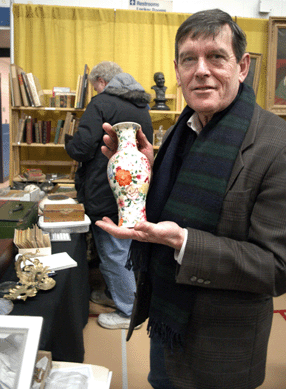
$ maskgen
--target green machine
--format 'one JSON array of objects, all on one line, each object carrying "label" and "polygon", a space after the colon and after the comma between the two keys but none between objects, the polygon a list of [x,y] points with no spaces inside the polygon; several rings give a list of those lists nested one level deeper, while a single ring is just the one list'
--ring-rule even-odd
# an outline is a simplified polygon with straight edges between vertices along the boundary
[{"label": "green machine", "polygon": [[23,230],[33,226],[38,220],[38,202],[18,201],[9,200],[5,201],[0,201],[0,239],[9,238],[14,238],[14,229],[19,229]]}]

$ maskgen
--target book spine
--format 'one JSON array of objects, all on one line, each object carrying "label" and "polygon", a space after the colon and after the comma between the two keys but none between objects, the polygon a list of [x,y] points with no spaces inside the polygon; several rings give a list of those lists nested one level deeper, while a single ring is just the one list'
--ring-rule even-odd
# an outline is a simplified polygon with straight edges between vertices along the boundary
[{"label": "book spine", "polygon": [[47,126],[46,121],[43,121],[42,128],[42,143],[45,144],[47,143]]},{"label": "book spine", "polygon": [[32,117],[28,117],[26,121],[26,143],[29,144],[33,143],[33,121]]},{"label": "book spine", "polygon": [[51,138],[51,122],[52,121],[48,120],[46,122],[46,143],[49,143]]},{"label": "book spine", "polygon": [[56,144],[58,143],[61,131],[64,121],[63,119],[59,119],[57,123],[57,126],[55,136],[54,143]]},{"label": "book spine", "polygon": [[22,100],[21,98],[20,87],[17,72],[16,65],[12,64],[10,66],[10,70],[12,78],[12,85],[14,97],[14,100],[15,106],[22,106]]},{"label": "book spine", "polygon": [[28,81],[27,76],[25,72],[22,72],[23,82],[24,80],[24,85],[26,89],[27,94],[29,103],[29,107],[30,106],[34,107],[35,106],[32,95]]},{"label": "book spine", "polygon": [[32,73],[26,73],[31,92],[34,102],[35,106],[38,107],[42,105],[40,100],[39,97]]},{"label": "book spine", "polygon": [[42,143],[42,137],[43,133],[42,135],[43,127],[43,121],[41,120],[38,121],[39,138],[39,143]]},{"label": "book spine", "polygon": [[27,97],[26,90],[24,84],[23,78],[21,73],[18,72],[18,77],[20,88],[22,98],[24,106],[29,106],[28,98]]},{"label": "book spine", "polygon": [[36,143],[40,143],[40,137],[39,130],[39,126],[37,122],[36,121],[34,125],[35,129],[35,141]]}]

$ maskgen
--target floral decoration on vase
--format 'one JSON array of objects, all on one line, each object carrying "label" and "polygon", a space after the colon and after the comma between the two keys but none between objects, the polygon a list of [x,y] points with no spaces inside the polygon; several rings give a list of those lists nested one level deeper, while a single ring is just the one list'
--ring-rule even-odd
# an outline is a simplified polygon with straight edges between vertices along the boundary
[{"label": "floral decoration on vase", "polygon": [[109,160],[107,168],[107,172],[109,183],[118,205],[118,213],[119,225],[130,228],[134,227],[137,222],[146,220],[146,198],[149,187],[151,174],[151,170],[149,162],[146,156],[137,149],[136,142],[136,134],[140,127],[139,124],[132,122],[122,122],[114,125],[113,128],[118,138],[118,148],[116,153]]}]

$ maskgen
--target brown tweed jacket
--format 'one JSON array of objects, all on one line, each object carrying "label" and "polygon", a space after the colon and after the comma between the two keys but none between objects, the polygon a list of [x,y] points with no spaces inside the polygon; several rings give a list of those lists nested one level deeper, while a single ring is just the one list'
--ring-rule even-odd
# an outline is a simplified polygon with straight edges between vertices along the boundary
[{"label": "brown tweed jacket", "polygon": [[[286,289],[286,122],[256,105],[251,123],[244,140],[237,158],[229,181],[219,224],[215,235],[195,229],[189,229],[187,245],[181,266],[177,267],[176,282],[192,285],[197,291],[195,301],[191,302],[192,312],[188,328],[188,334],[184,349],[165,350],[167,371],[176,388],[184,389],[255,389],[264,381],[267,347],[272,321],[273,310],[272,297],[285,293]],[[133,328],[148,317],[149,296],[151,292],[149,281],[140,275],[128,339],[131,335]]]}]

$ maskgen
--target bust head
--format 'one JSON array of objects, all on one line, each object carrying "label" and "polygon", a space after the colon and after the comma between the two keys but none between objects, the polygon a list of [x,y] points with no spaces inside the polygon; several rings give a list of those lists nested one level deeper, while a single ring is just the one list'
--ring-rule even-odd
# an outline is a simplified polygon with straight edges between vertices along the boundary
[{"label": "bust head", "polygon": [[164,75],[162,72],[156,72],[154,75],[154,80],[157,86],[157,87],[161,88],[164,87],[165,80]]}]

